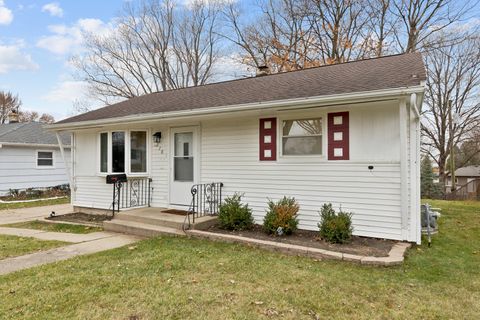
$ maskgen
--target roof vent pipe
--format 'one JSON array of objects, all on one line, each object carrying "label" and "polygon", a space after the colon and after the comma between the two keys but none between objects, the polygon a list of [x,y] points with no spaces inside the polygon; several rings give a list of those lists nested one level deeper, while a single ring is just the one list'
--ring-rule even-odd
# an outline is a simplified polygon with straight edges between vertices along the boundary
[{"label": "roof vent pipe", "polygon": [[269,67],[265,65],[261,65],[257,67],[257,70],[256,77],[259,77],[264,76],[269,74]]}]

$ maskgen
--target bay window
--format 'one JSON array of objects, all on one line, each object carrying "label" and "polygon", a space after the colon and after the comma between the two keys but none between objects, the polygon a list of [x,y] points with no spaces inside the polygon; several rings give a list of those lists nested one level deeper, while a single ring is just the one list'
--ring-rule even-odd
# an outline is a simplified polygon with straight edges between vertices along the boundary
[{"label": "bay window", "polygon": [[282,124],[282,154],[287,156],[294,155],[322,155],[322,118],[313,118],[311,119],[289,120],[284,120]]},{"label": "bay window", "polygon": [[136,174],[147,173],[147,131],[137,130],[139,131],[122,131],[102,132],[99,136],[99,167],[100,173],[121,173]]},{"label": "bay window", "polygon": [[147,145],[146,136],[147,136],[145,131],[130,131],[130,172],[135,173],[143,173],[147,171]]},{"label": "bay window", "polygon": [[101,133],[100,136],[100,172],[105,173],[109,172],[108,171],[108,133]]}]

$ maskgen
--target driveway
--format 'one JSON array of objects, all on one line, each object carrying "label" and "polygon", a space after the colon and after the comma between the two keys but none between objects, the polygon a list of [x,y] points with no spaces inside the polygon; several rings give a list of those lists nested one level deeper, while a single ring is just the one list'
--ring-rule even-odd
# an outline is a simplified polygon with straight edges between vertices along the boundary
[{"label": "driveway", "polygon": [[41,219],[45,217],[49,216],[52,211],[55,211],[56,214],[65,214],[73,212],[73,207],[69,204],[58,204],[60,205],[43,206],[39,207],[35,207],[16,209],[10,209],[0,210],[0,225]]}]

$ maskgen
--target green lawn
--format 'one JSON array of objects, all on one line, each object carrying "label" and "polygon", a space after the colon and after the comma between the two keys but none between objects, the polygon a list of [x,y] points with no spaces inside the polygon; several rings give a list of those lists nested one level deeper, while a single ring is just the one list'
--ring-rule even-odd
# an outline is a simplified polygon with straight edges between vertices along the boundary
[{"label": "green lawn", "polygon": [[450,203],[435,201],[433,205],[444,209],[440,224],[440,234],[434,236],[432,248],[423,245],[410,251],[404,265],[391,268],[369,267],[346,262],[322,261],[282,255],[236,244],[215,243],[203,240],[164,237],[140,242],[135,246],[126,247],[19,272],[0,278],[0,319],[281,319],[478,319],[480,311],[480,203]]},{"label": "green lawn", "polygon": [[2,226],[4,227],[22,228],[39,230],[57,232],[61,232],[81,234],[85,234],[89,233],[102,231],[103,229],[99,227],[94,227],[79,225],[68,224],[62,223],[52,223],[43,221],[35,220],[36,221],[31,221],[15,223]]},{"label": "green lawn", "polygon": [[50,200],[40,200],[32,202],[16,203],[9,203],[11,204],[4,203],[0,203],[0,210],[9,209],[27,208],[29,207],[46,206],[60,204],[65,204],[70,203],[70,199],[69,197],[65,197],[65,198],[54,199]]},{"label": "green lawn", "polygon": [[[58,241],[47,241],[24,237],[10,236],[4,235],[0,235],[0,260],[6,258],[24,255],[26,254],[49,249],[65,245],[66,243]],[[4,318],[1,315],[0,318]]]}]

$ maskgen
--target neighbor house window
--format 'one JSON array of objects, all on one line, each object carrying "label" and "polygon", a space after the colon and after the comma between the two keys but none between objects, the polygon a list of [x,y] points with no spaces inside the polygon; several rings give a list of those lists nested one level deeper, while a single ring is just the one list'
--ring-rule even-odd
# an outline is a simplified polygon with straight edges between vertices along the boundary
[{"label": "neighbor house window", "polygon": [[112,132],[112,172],[117,173],[121,173],[125,172],[125,132]]},{"label": "neighbor house window", "polygon": [[147,131],[122,131],[104,132],[99,134],[98,142],[99,144],[99,173],[127,173],[131,174],[138,173],[147,173]]},{"label": "neighbor house window", "polygon": [[282,124],[282,155],[322,155],[322,118],[315,118],[313,119],[291,120],[284,120]]},{"label": "neighbor house window", "polygon": [[130,136],[130,171],[133,173],[142,173],[147,171],[147,133],[144,131],[131,131]]},{"label": "neighbor house window", "polygon": [[40,167],[53,167],[53,152],[51,151],[38,151],[37,154],[37,166]]}]

